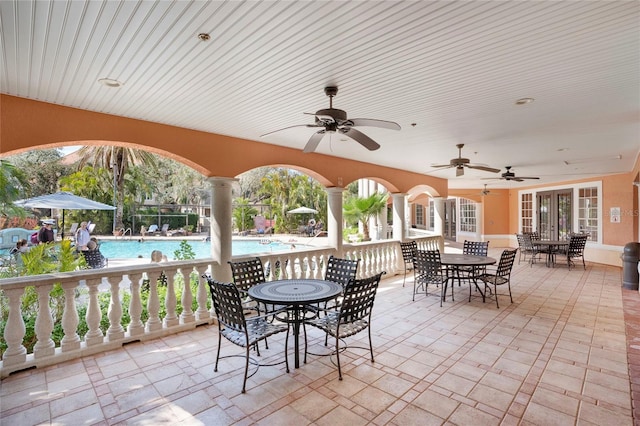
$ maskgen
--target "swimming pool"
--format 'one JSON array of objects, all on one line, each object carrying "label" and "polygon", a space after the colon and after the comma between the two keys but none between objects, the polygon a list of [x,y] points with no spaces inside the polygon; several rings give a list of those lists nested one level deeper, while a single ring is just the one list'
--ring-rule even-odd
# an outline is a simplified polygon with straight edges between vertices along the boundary
[{"label": "swimming pool", "polygon": [[[170,260],[175,259],[174,251],[179,250],[181,240],[148,240],[141,242],[134,240],[120,240],[116,241],[108,240],[103,240],[100,244],[100,250],[105,257],[114,259],[127,258],[143,258],[150,259],[151,252],[155,250],[160,250]],[[277,252],[290,250],[290,244],[283,243],[271,239],[269,244],[262,243],[263,240],[233,240],[232,247],[233,256],[249,254],[271,252]],[[195,259],[207,258],[211,257],[211,243],[208,241],[190,240],[188,242],[196,255]]]}]

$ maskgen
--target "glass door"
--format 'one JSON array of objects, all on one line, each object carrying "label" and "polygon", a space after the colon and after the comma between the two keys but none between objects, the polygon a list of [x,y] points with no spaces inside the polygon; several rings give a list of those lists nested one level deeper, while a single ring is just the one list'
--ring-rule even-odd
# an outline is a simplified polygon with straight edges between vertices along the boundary
[{"label": "glass door", "polygon": [[444,238],[448,240],[456,240],[456,200],[454,199],[444,200],[444,212],[445,216],[443,233]]},{"label": "glass door", "polygon": [[572,189],[562,189],[564,190],[548,191],[537,193],[537,214],[538,230],[541,239],[556,240],[562,240],[567,239],[572,228]]}]

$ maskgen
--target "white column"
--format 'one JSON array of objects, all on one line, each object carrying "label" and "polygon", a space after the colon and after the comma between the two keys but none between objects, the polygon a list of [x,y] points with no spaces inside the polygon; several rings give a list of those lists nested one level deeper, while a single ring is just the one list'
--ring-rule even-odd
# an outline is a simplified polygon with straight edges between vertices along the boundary
[{"label": "white column", "polygon": [[343,218],[342,214],[343,210],[342,201],[342,194],[345,188],[334,187],[326,188],[327,194],[327,206],[328,210],[327,219],[328,241],[330,246],[335,248],[338,256],[342,255],[343,241],[342,237],[343,227]]},{"label": "white column", "polygon": [[432,199],[434,204],[434,232],[441,237],[441,246],[440,251],[443,252],[444,250],[444,231],[445,211],[444,202],[445,200],[441,197],[436,197]]},{"label": "white column", "polygon": [[407,194],[403,193],[392,193],[393,207],[393,239],[396,240],[403,241],[406,236],[406,225],[405,214],[406,198]]},{"label": "white column", "polygon": [[476,241],[485,241],[485,238],[483,230],[483,203],[477,203],[475,204],[476,216]]},{"label": "white column", "polygon": [[218,177],[211,177],[208,180],[211,185],[211,241],[211,252],[214,262],[212,266],[212,277],[220,281],[228,282],[232,282],[232,276],[230,268],[227,262],[231,260],[232,256],[232,185],[238,179]]}]

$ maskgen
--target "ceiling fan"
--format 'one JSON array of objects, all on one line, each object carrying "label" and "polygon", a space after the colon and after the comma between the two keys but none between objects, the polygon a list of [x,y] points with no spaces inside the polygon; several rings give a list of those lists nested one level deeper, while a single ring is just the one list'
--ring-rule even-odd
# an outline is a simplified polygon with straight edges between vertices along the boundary
[{"label": "ceiling fan", "polygon": [[464,195],[481,196],[493,196],[498,194],[493,193],[487,188],[487,184],[484,184],[484,189],[478,192],[470,194],[466,194]]},{"label": "ceiling fan", "polygon": [[516,176],[515,173],[511,172],[510,170],[512,166],[505,166],[506,172],[502,173],[501,178],[499,179],[510,181],[514,181],[521,182],[526,179],[539,179],[539,177],[530,177]]},{"label": "ceiling fan", "polygon": [[339,89],[335,86],[329,86],[324,89],[325,93],[329,98],[329,108],[319,110],[315,113],[304,113],[315,116],[315,124],[307,124],[291,126],[261,135],[263,137],[271,134],[277,132],[291,128],[299,127],[322,128],[311,136],[303,150],[306,153],[312,152],[316,149],[323,137],[327,134],[339,133],[352,139],[359,143],[370,151],[377,150],[381,146],[363,133],[353,127],[365,126],[382,128],[394,130],[401,130],[400,125],[394,122],[374,119],[360,118],[348,119],[346,111],[333,108],[332,101]]},{"label": "ceiling fan", "polygon": [[456,168],[456,177],[463,176],[465,167],[494,173],[499,173],[501,170],[477,164],[472,164],[468,158],[462,158],[461,154],[461,150],[464,146],[464,144],[456,144],[459,151],[459,157],[451,159],[449,164],[439,165],[432,165],[432,167],[437,168]]}]

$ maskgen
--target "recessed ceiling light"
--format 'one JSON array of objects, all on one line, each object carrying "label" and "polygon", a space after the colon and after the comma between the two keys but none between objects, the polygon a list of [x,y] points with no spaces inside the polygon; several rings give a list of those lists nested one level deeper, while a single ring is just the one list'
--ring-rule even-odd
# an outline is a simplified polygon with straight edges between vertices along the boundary
[{"label": "recessed ceiling light", "polygon": [[106,78],[102,78],[97,81],[104,86],[114,88],[118,88],[122,86],[124,84],[119,81],[114,79]]},{"label": "recessed ceiling light", "polygon": [[556,150],[559,152],[564,152],[570,150],[567,148],[560,148]]},{"label": "recessed ceiling light", "polygon": [[517,106],[518,105],[523,105],[531,103],[534,101],[534,98],[530,98],[526,97],[528,98],[523,98],[519,99],[515,102]]},{"label": "recessed ceiling light", "polygon": [[197,36],[199,40],[203,41],[207,41],[211,38],[209,34],[205,33],[201,33]]}]

